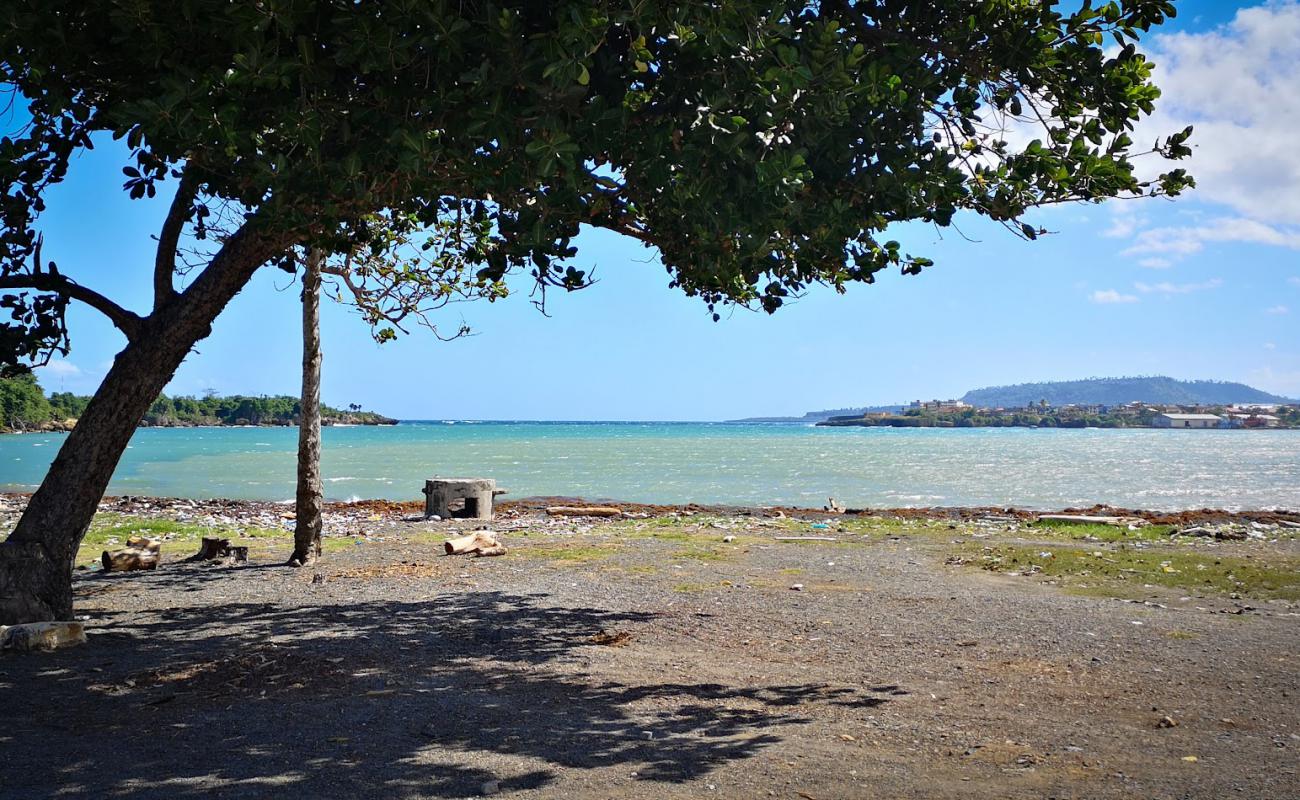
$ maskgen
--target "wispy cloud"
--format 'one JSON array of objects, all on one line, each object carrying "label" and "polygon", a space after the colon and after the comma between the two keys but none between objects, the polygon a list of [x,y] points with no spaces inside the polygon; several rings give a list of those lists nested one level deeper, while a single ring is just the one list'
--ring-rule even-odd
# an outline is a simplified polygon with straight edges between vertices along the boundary
[{"label": "wispy cloud", "polygon": [[79,367],[70,361],[55,359],[44,366],[37,368],[40,372],[54,378],[66,378],[81,375],[82,371]]},{"label": "wispy cloud", "polygon": [[1288,277],[1287,282],[1294,286],[1300,287],[1300,276]]},{"label": "wispy cloud", "polygon": [[1271,315],[1285,315],[1290,313],[1290,308],[1284,305],[1275,305],[1265,310],[1265,313]]},{"label": "wispy cloud", "polygon": [[1124,255],[1157,254],[1166,259],[1183,257],[1201,251],[1207,242],[1229,242],[1249,244],[1264,244],[1300,250],[1300,233],[1283,229],[1255,220],[1239,217],[1223,217],[1193,226],[1170,226],[1147,229],[1140,232],[1134,237],[1131,245],[1122,251]]},{"label": "wispy cloud", "polygon": [[1158,257],[1150,257],[1139,260],[1139,265],[1148,269],[1167,269],[1173,266],[1174,262],[1168,258]]},{"label": "wispy cloud", "polygon": [[1215,278],[1202,282],[1177,284],[1166,282],[1151,284],[1140,282],[1135,283],[1135,287],[1139,292],[1146,293],[1173,294],[1184,294],[1218,288],[1224,283],[1221,279]]},{"label": "wispy cloud", "polygon": [[1090,299],[1093,303],[1102,304],[1118,304],[1135,303],[1139,301],[1136,295],[1123,294],[1116,290],[1112,289],[1105,290],[1096,290],[1090,295]]},{"label": "wispy cloud", "polygon": [[[1290,88],[1300,83],[1300,2],[1281,0],[1239,9],[1229,22],[1208,30],[1191,33],[1157,33],[1143,44],[1154,63],[1153,80],[1162,89],[1155,114],[1139,123],[1132,139],[1148,143],[1193,124],[1192,156],[1182,164],[1197,180],[1197,189],[1187,197],[1207,206],[1211,217],[1199,225],[1150,228],[1125,208],[1103,235],[1134,239],[1124,254],[1159,258],[1155,264],[1141,264],[1161,268],[1199,252],[1211,243],[1244,243],[1300,249],[1300,148],[1294,147],[1295,132],[1300,126],[1300,95]],[[1169,165],[1153,158],[1137,165],[1147,179]]]}]

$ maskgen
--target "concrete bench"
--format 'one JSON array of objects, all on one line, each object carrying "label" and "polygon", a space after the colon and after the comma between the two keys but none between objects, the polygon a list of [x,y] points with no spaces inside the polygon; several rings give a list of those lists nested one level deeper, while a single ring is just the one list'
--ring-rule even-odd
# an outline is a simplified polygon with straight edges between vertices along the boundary
[{"label": "concrete bench", "polygon": [[497,489],[495,479],[473,478],[435,478],[426,480],[423,492],[426,496],[425,519],[435,516],[443,518],[492,520],[493,516],[493,500],[495,496],[508,493],[503,489]]}]

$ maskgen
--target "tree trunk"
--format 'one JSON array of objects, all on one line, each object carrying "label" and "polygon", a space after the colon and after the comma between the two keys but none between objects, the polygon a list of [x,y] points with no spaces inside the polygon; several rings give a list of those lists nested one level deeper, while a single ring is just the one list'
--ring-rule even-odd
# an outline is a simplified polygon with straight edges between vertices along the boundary
[{"label": "tree trunk", "polygon": [[0,625],[72,618],[71,576],[74,557],[120,458],[138,424],[195,343],[209,335],[212,322],[261,265],[279,249],[270,239],[261,238],[246,228],[235,234],[185,292],[173,296],[144,320],[139,332],[116,357],[110,370],[56,456],[42,484],[33,495],[13,532],[0,547]]},{"label": "tree trunk", "polygon": [[305,262],[302,299],[302,386],[300,408],[296,498],[295,547],[288,563],[292,566],[304,566],[321,555],[323,491],[320,465],[321,443],[320,388],[322,356],[320,329],[320,311],[321,255],[318,250],[309,249]]}]

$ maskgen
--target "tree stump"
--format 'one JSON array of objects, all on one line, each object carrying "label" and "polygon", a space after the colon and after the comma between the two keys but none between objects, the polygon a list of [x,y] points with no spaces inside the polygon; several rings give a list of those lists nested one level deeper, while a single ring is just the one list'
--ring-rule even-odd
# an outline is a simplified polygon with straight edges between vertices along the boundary
[{"label": "tree stump", "polygon": [[101,558],[104,571],[113,572],[156,569],[160,560],[161,544],[159,540],[144,537],[135,536],[128,538],[126,548],[115,552],[103,551]]},{"label": "tree stump", "polygon": [[247,560],[248,548],[244,546],[232,546],[229,539],[210,537],[204,537],[201,542],[200,551],[190,560],[201,561],[211,561],[230,557],[236,562],[243,562]]}]

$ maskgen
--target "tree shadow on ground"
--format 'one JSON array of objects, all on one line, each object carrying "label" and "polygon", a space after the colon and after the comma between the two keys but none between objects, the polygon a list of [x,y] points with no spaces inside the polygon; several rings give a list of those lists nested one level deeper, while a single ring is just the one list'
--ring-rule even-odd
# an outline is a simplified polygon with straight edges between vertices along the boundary
[{"label": "tree shadow on ground", "polygon": [[591,639],[602,631],[636,631],[654,620],[648,613],[551,606],[546,595],[494,591],[445,595],[421,602],[296,605],[241,603],[179,608],[145,616],[104,612],[108,632],[94,636],[90,648],[0,662],[0,683],[8,713],[0,739],[9,763],[33,765],[0,776],[0,796],[187,797],[215,793],[223,797],[261,797],[281,793],[317,797],[459,797],[478,794],[484,781],[499,780],[503,790],[547,787],[563,771],[615,767],[624,781],[683,783],[781,741],[781,730],[807,722],[812,704],[868,709],[886,701],[896,686],[868,690],[819,684],[742,686],[676,681],[597,679],[585,671],[588,663],[612,652]]}]

